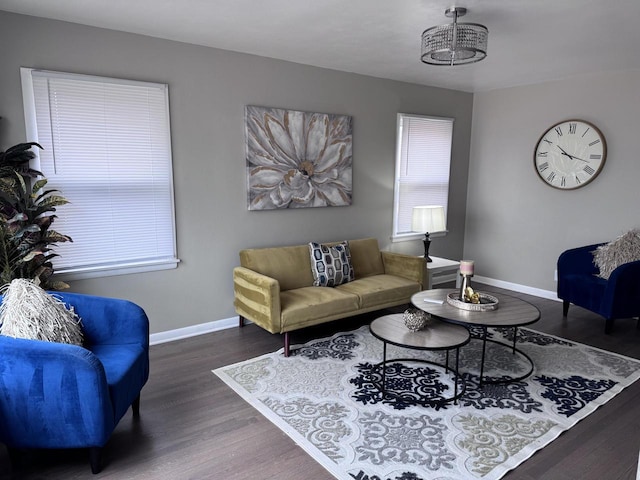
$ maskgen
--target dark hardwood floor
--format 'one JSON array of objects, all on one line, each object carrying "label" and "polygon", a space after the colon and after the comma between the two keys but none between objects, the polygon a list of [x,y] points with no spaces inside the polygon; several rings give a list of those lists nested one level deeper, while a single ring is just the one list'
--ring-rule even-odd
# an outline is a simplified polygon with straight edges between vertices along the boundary
[{"label": "dark hardwood floor", "polygon": [[[12,469],[5,447],[0,444],[0,478],[25,480],[48,479],[238,479],[320,480],[334,478],[284,434],[238,396],[212,373],[212,369],[274,351],[282,346],[282,336],[271,335],[254,324],[151,347],[151,378],[143,390],[140,420],[133,420],[130,410],[122,420],[104,450],[104,470],[98,475],[91,475],[86,450],[22,452],[21,464]],[[640,445],[640,382],[637,382],[504,477],[509,480],[628,480],[635,479]],[[531,328],[640,359],[640,331],[632,319],[618,321],[611,335],[604,335],[604,319],[572,305],[567,321],[563,319],[561,303],[482,285],[481,291],[508,293],[531,302],[541,310],[542,319]],[[356,328],[378,316],[379,312],[308,329],[292,334],[292,344]]]}]

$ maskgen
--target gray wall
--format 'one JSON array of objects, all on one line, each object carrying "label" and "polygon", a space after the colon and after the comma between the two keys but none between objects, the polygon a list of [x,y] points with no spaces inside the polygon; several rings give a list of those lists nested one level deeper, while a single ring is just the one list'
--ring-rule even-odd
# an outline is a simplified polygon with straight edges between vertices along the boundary
[{"label": "gray wall", "polygon": [[[494,279],[555,292],[554,272],[558,255],[565,249],[610,240],[632,228],[640,226],[639,203],[640,156],[638,148],[638,119],[640,115],[640,71],[587,76],[536,85],[479,93],[474,96],[472,143],[470,160],[464,256],[475,260],[478,274]],[[533,152],[538,139],[546,129],[557,122],[572,118],[587,120],[600,128],[607,141],[608,156],[603,170],[593,182],[577,190],[563,191],[549,187],[540,180],[533,167]]]},{"label": "gray wall", "polygon": [[[376,236],[382,248],[418,254],[423,250],[420,240],[390,245],[393,193],[396,116],[399,112],[455,117],[448,237],[433,241],[431,254],[460,259],[463,248],[468,166],[473,98],[471,94],[390,81],[136,35],[0,12],[0,44],[2,48],[0,80],[0,149],[25,140],[19,66],[169,83],[175,189],[178,255],[182,262],[176,270],[119,276],[73,282],[72,291],[132,299],[148,311],[153,333],[232,317],[232,269],[237,263],[240,248],[292,244]],[[243,109],[247,104],[352,115],[354,120],[353,175],[353,206],[343,207],[251,212],[246,209],[243,122]]]}]

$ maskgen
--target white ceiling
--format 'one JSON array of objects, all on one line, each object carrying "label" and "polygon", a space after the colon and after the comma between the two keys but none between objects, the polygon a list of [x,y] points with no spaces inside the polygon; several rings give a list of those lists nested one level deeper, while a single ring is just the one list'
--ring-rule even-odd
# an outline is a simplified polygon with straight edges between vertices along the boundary
[{"label": "white ceiling", "polygon": [[[640,69],[640,0],[459,0],[459,4],[448,0],[49,0],[0,0],[1,10],[67,21],[242,52],[372,76],[474,92],[527,84],[607,71]],[[482,23],[489,28],[488,57],[480,63],[453,67],[430,66],[420,62],[420,37],[423,30],[432,26],[451,22],[444,15],[445,8],[455,5],[468,8],[468,13],[460,22]],[[24,32],[32,36],[38,32]]]}]

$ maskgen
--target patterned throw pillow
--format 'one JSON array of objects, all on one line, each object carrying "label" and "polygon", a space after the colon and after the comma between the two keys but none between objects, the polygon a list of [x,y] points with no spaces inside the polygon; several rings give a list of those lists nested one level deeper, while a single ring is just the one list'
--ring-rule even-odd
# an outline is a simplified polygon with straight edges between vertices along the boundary
[{"label": "patterned throw pillow", "polygon": [[354,270],[351,264],[351,254],[347,241],[331,246],[310,242],[309,244],[311,263],[314,280],[313,286],[333,287],[354,280]]},{"label": "patterned throw pillow", "polygon": [[601,245],[593,252],[594,258],[594,264],[599,268],[599,272],[598,276],[607,280],[610,275],[618,266],[634,261],[640,260],[640,230],[634,228],[606,245]]},{"label": "patterned throw pillow", "polygon": [[8,337],[72,344],[82,346],[83,342],[83,336],[80,319],[73,310],[69,310],[60,299],[49,294],[44,290],[27,279],[15,279],[3,289],[3,300],[0,306],[0,334]]}]

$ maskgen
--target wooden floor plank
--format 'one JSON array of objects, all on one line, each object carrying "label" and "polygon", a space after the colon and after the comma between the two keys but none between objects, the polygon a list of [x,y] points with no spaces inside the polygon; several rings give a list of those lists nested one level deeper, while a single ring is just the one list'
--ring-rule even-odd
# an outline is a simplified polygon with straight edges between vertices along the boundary
[{"label": "wooden floor plank", "polygon": [[[21,466],[11,470],[6,449],[0,444],[0,479],[14,480],[133,479],[207,479],[242,480],[250,479],[309,480],[328,480],[332,476],[284,434],[244,401],[210,371],[216,368],[274,351],[282,347],[282,337],[270,334],[254,325],[249,325],[151,347],[151,376],[142,393],[141,416],[136,422],[129,411],[121,421],[105,449],[104,470],[96,476],[90,473],[87,451],[23,451]],[[637,382],[504,477],[508,480],[635,480],[640,444],[640,382]],[[573,305],[567,319],[562,319],[562,303],[487,286],[473,285],[478,290],[488,292],[503,292],[529,301],[541,309],[541,320],[530,328],[640,359],[640,331],[632,319],[617,321],[612,335],[604,335],[604,319]],[[402,312],[402,307],[307,329],[292,334],[292,345],[359,327],[384,313]]]}]

